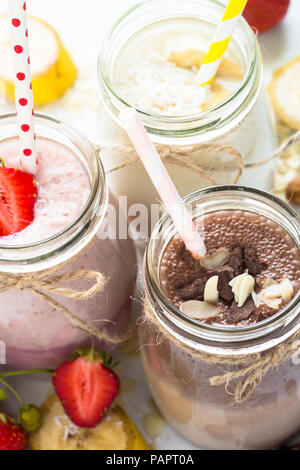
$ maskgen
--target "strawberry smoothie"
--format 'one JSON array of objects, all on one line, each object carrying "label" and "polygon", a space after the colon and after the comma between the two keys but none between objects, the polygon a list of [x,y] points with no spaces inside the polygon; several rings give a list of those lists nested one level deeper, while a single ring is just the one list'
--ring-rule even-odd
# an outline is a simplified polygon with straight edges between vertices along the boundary
[{"label": "strawberry smoothie", "polygon": [[[88,162],[83,163],[75,152],[58,141],[38,137],[37,143],[38,157],[38,170],[35,176],[37,195],[34,210],[34,219],[30,225],[23,230],[12,235],[0,237],[0,249],[9,252],[17,247],[40,242],[45,246],[50,242],[45,240],[64,230],[68,234],[69,227],[81,213],[90,198],[91,188],[90,175],[86,170]],[[9,290],[0,294],[0,339],[6,344],[7,364],[19,367],[52,367],[70,356],[75,347],[85,344],[94,344],[98,341],[73,326],[66,318],[43,299],[34,293],[25,289],[21,291]],[[106,280],[105,286],[96,295],[85,300],[70,299],[60,295],[49,295],[75,315],[87,321],[100,329],[117,336],[125,333],[129,325],[133,306],[130,298],[135,288],[136,265],[135,252],[131,240],[118,240],[104,239],[100,226],[95,236],[75,256],[66,254],[64,271],[93,270],[103,273]],[[18,144],[15,138],[0,140],[0,155],[6,167],[18,167]],[[91,287],[91,280],[80,279],[63,285],[81,291]],[[17,267],[13,274],[17,274],[21,271]],[[26,253],[27,248],[20,251]],[[106,185],[101,179],[100,184]],[[49,267],[43,265],[42,269]]]},{"label": "strawberry smoothie", "polygon": [[[12,246],[29,244],[42,241],[58,233],[63,230],[76,219],[82,209],[87,201],[90,191],[90,186],[88,178],[84,168],[78,159],[74,158],[73,152],[66,147],[58,145],[53,141],[44,139],[38,143],[38,160],[39,164],[37,173],[35,176],[37,187],[37,196],[34,211],[34,220],[29,226],[20,232],[5,237],[1,237],[1,245],[8,245]],[[15,139],[10,139],[5,141],[0,142],[0,154],[6,167],[9,168],[19,168],[19,158],[18,145]],[[76,175],[76,184],[73,176]]]}]

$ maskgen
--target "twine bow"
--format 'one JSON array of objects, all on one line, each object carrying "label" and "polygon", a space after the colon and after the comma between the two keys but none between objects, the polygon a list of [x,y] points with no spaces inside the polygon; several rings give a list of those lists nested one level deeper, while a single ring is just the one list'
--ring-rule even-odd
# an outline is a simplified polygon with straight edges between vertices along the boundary
[{"label": "twine bow", "polygon": [[[85,300],[97,294],[105,285],[105,277],[99,272],[91,270],[83,270],[73,271],[57,274],[57,268],[39,272],[16,275],[0,272],[0,294],[12,290],[21,291],[26,290],[34,293],[51,305],[67,319],[71,322],[73,326],[93,335],[102,340],[116,344],[128,339],[129,334],[119,337],[112,336],[95,328],[89,323],[76,316],[60,303],[51,298],[47,293],[60,295],[66,298],[81,300]],[[59,283],[66,281],[78,280],[87,279],[95,280],[93,284],[90,288],[80,291],[65,287],[60,287]]]},{"label": "twine bow", "polygon": [[[229,184],[237,184],[245,169],[259,167],[284,154],[289,147],[300,142],[300,130],[290,136],[286,141],[267,157],[259,161],[252,163],[245,163],[239,151],[234,147],[227,145],[223,145],[216,143],[206,143],[193,145],[171,146],[157,144],[156,148],[161,158],[167,163],[191,169],[210,185],[215,185],[219,184],[209,175],[209,171],[236,171],[233,181]],[[111,173],[123,169],[140,162],[135,150],[131,143],[125,144],[107,144],[103,143],[94,145],[98,152],[108,150],[117,152],[121,154],[123,158],[123,162],[109,169],[106,173]],[[201,161],[195,161],[195,157],[206,156],[211,152],[217,154],[226,155],[233,158],[237,167],[228,166],[221,168],[219,164],[214,164],[207,166]]]},{"label": "twine bow", "polygon": [[285,361],[291,358],[294,354],[299,352],[300,346],[299,341],[295,341],[300,337],[300,331],[298,331],[284,342],[276,347],[271,351],[265,354],[259,354],[255,357],[246,358],[242,359],[244,363],[248,362],[248,365],[234,371],[228,372],[223,375],[211,377],[210,382],[212,386],[217,386],[222,384],[226,384],[226,389],[231,381],[238,380],[235,386],[233,394],[234,401],[237,403],[241,403],[249,398],[257,386],[265,375],[270,369],[278,366]]},{"label": "twine bow", "polygon": [[[218,183],[209,175],[209,171],[220,171],[219,167],[213,164],[206,167],[202,162],[195,162],[195,158],[201,155],[206,156],[210,152],[212,152],[233,157],[236,163],[236,168],[230,167],[226,167],[227,170],[236,171],[232,184],[237,183],[243,173],[244,165],[242,157],[238,150],[231,146],[212,143],[186,146],[176,146],[156,145],[157,151],[164,162],[182,167],[188,168],[196,172],[204,180],[211,185],[215,185]],[[124,160],[123,162],[109,169],[106,173],[111,173],[141,162],[133,146],[129,143],[124,145],[118,144],[104,144],[96,145],[96,149],[100,152],[107,150],[115,151],[121,154]]]}]

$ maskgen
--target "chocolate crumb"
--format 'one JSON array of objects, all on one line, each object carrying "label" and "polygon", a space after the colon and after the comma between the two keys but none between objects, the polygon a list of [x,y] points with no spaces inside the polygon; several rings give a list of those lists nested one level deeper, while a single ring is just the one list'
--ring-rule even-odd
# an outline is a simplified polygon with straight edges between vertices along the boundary
[{"label": "chocolate crumb", "polygon": [[193,282],[178,290],[178,294],[182,300],[203,300],[204,296],[204,291],[207,280],[207,278],[200,278],[202,279],[197,279]]},{"label": "chocolate crumb", "polygon": [[249,274],[255,277],[259,274],[261,273],[261,267],[257,254],[256,249],[251,245],[247,245],[244,249],[244,256],[246,269],[248,269]]},{"label": "chocolate crumb", "polygon": [[[218,299],[216,305],[218,313],[214,321],[223,325],[238,323],[245,325],[257,323],[279,312],[262,301],[256,308],[250,300],[239,310],[233,301],[235,296],[229,283],[234,277],[243,274],[247,271],[255,280],[254,290],[257,294],[264,288],[265,280],[271,277],[278,283],[285,277],[298,284],[300,260],[299,251],[290,236],[275,223],[262,216],[242,211],[224,211],[206,215],[204,231],[205,243],[208,254],[212,254],[221,249],[229,251],[229,255],[223,265],[218,264],[202,265],[199,259],[195,259],[186,248],[183,242],[179,237],[175,237],[167,248],[163,258],[161,273],[162,286],[166,295],[176,308],[180,308],[182,303],[189,300],[203,301],[206,282],[213,276],[218,276]],[[237,284],[237,296],[240,292]],[[250,294],[247,299],[253,299]]]},{"label": "chocolate crumb", "polygon": [[233,279],[234,275],[234,271],[232,267],[228,266],[224,266],[210,272],[209,275],[212,276],[217,276],[219,277],[218,282],[218,286],[217,286],[220,298],[228,302],[232,301],[234,297],[231,287],[228,283]]},{"label": "chocolate crumb", "polygon": [[248,298],[247,302],[242,306],[244,307],[238,307],[238,304],[234,301],[228,310],[227,315],[227,323],[230,324],[237,324],[242,321],[247,319],[255,312],[256,308],[254,303],[252,299]]},{"label": "chocolate crumb", "polygon": [[243,273],[245,270],[244,250],[242,246],[240,245],[236,245],[232,250],[230,255],[229,264],[233,269],[234,271],[234,277],[239,275]]}]

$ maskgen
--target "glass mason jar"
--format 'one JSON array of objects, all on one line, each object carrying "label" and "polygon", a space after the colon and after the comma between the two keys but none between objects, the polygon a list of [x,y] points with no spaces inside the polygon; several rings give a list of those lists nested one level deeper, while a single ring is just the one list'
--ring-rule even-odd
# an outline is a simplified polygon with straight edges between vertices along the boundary
[{"label": "glass mason jar", "polygon": [[[22,246],[6,246],[0,239],[0,275],[22,275],[28,273],[34,274],[62,265],[60,273],[81,270],[93,270],[102,273],[105,277],[105,285],[97,294],[83,300],[50,293],[39,286],[37,290],[46,294],[69,310],[73,314],[109,335],[120,336],[128,331],[134,307],[131,300],[136,284],[136,258],[133,244],[130,239],[116,240],[104,237],[103,230],[109,195],[104,171],[99,156],[89,141],[77,131],[58,120],[42,114],[36,114],[36,121],[37,144],[45,139],[70,150],[83,166],[87,174],[90,186],[88,200],[78,217],[62,231],[47,239],[39,242]],[[70,356],[76,346],[94,344],[101,347],[98,341],[85,332],[77,328],[49,303],[27,287],[21,290],[8,290],[0,293],[0,338],[6,347],[6,362],[12,367],[53,367]],[[18,131],[14,113],[0,116],[0,144],[9,139],[16,138]],[[62,282],[57,287],[66,287],[81,291],[90,288],[95,279],[81,279]],[[73,182],[76,184],[76,174]]]},{"label": "glass mason jar", "polygon": [[[229,47],[246,72],[236,91],[225,101],[209,110],[196,114],[180,116],[169,116],[136,109],[153,141],[163,149],[178,152],[177,157],[181,158],[181,149],[188,151],[193,163],[211,178],[212,182],[203,178],[194,168],[190,168],[183,162],[172,163],[167,157],[165,161],[168,171],[182,197],[198,189],[217,184],[233,184],[237,171],[237,161],[224,150],[216,150],[216,145],[229,146],[239,151],[245,166],[258,163],[270,154],[276,145],[273,114],[262,86],[262,66],[259,45],[253,32],[245,20],[241,19],[233,34]],[[101,110],[98,135],[99,144],[103,146],[102,157],[106,171],[126,163],[134,154],[127,155],[123,148],[130,142],[119,124],[118,115],[121,109],[132,104],[119,94],[115,81],[120,54],[124,51],[124,56],[152,34],[156,30],[173,32],[170,22],[179,21],[190,22],[191,29],[203,30],[211,38],[224,10],[224,5],[214,0],[150,0],[138,4],[122,16],[113,27],[103,43],[99,56],[98,71],[101,94],[104,105]],[[128,199],[128,206],[138,203],[148,206],[157,202],[157,194],[141,163],[135,162],[108,174],[108,181],[113,192],[117,195],[126,195]],[[270,161],[257,167],[245,168],[238,182],[245,185],[265,190],[271,189],[274,163]],[[208,148],[195,150],[194,146],[211,143],[213,148]]]},{"label": "glass mason jar", "polygon": [[[186,317],[166,299],[161,287],[160,272],[161,261],[165,250],[176,231],[168,215],[164,215],[152,234],[145,256],[144,269],[145,299],[154,321],[142,321],[139,328],[140,350],[146,377],[156,403],[165,417],[179,433],[202,448],[215,449],[265,449],[277,446],[300,429],[300,360],[297,352],[289,359],[268,370],[249,398],[239,403],[234,402],[232,395],[236,382],[214,386],[209,379],[237,369],[236,360],[246,355],[245,368],[251,355],[260,353],[264,355],[273,350],[297,332],[300,326],[300,291],[287,306],[273,316],[261,322],[244,327],[202,324]],[[267,217],[284,228],[300,249],[300,220],[289,207],[271,195],[258,190],[236,186],[221,186],[196,192],[184,199],[188,209],[195,209],[195,218],[205,207],[205,214],[226,210],[244,210]],[[229,357],[231,364],[218,362],[219,358]],[[209,358],[204,361],[202,353]]]}]

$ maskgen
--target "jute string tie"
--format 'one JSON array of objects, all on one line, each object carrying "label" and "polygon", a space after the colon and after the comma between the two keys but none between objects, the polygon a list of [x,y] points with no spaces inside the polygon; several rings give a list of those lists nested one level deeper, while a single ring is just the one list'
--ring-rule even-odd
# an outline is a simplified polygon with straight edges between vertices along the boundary
[{"label": "jute string tie", "polygon": [[[97,337],[98,339],[117,344],[122,342],[129,338],[129,334],[119,337],[115,337],[99,330],[86,321],[73,314],[65,307],[60,303],[51,298],[47,293],[60,295],[66,298],[80,300],[85,300],[90,298],[97,294],[105,285],[105,277],[99,272],[91,270],[83,270],[71,271],[59,274],[56,267],[54,268],[38,272],[21,274],[15,275],[2,272],[0,275],[0,294],[10,290],[23,291],[28,291],[32,292],[40,297],[62,314],[73,326],[78,328]],[[65,287],[59,287],[60,283],[65,281],[84,280],[94,280],[93,284],[90,288],[80,291]]]},{"label": "jute string tie", "polygon": [[[217,185],[217,182],[210,176],[209,171],[220,171],[220,166],[209,165],[209,169],[202,161],[195,161],[195,157],[199,158],[201,155],[205,156],[211,152],[224,155],[231,157],[235,160],[235,168],[229,167],[221,169],[224,171],[235,170],[235,176],[230,184],[237,184],[245,169],[259,167],[280,156],[286,152],[290,146],[300,142],[300,130],[292,135],[270,155],[263,159],[253,163],[245,163],[241,154],[237,149],[229,145],[224,145],[217,143],[207,143],[192,145],[170,146],[159,144],[155,145],[160,157],[167,163],[191,169],[210,185]],[[109,169],[106,173],[111,173],[139,163],[140,159],[131,143],[122,144],[104,143],[95,145],[96,149],[100,152],[107,150],[118,152],[123,158],[123,162]]]},{"label": "jute string tie", "polygon": [[157,319],[149,300],[145,297],[144,302],[144,316],[142,321],[147,321],[149,325],[155,328],[157,332],[157,342],[158,344],[167,339],[186,352],[195,358],[210,364],[232,366],[230,371],[218,376],[214,376],[209,379],[212,386],[218,386],[224,384],[227,391],[229,385],[232,384],[233,392],[232,392],[234,403],[241,403],[247,400],[252,394],[257,386],[268,371],[272,368],[277,367],[285,361],[292,358],[293,354],[299,353],[300,347],[300,341],[296,339],[300,339],[300,328],[286,340],[271,350],[263,353],[259,353],[243,355],[219,355],[209,354],[192,347],[174,337]]}]

